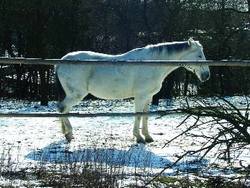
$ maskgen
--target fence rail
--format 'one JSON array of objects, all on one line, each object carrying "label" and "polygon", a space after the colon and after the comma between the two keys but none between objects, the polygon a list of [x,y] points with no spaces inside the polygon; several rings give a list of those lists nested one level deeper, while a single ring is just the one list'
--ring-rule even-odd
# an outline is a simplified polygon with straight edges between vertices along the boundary
[{"label": "fence rail", "polygon": [[52,113],[0,113],[0,117],[41,117],[48,117],[52,118],[59,117],[122,117],[141,116],[153,116],[157,115],[162,116],[166,115],[180,113],[184,113],[180,110],[173,110],[169,111],[159,111],[144,113],[145,112],[129,113],[90,113],[82,114],[84,113],[70,113],[66,114]]},{"label": "fence rail", "polygon": [[124,65],[134,66],[183,66],[187,65],[192,66],[198,65],[217,66],[241,66],[246,67],[250,66],[250,60],[202,60],[198,61],[190,60],[189,61],[185,60],[113,60],[109,61],[99,60],[70,60],[52,59],[30,58],[0,58],[0,64],[27,64],[32,65],[30,64],[37,65],[94,65],[98,66],[102,65],[113,66],[126,66]]},{"label": "fence rail", "polygon": [[[51,118],[68,117],[80,117],[84,118],[91,117],[118,117],[147,116],[162,116],[174,114],[188,114],[191,112],[199,112],[202,114],[209,112],[218,111],[223,112],[221,111],[231,112],[235,112],[235,109],[224,109],[220,107],[193,107],[195,108],[181,109],[174,109],[163,111],[143,112],[137,112],[135,113],[131,112],[123,113],[125,112],[117,113],[85,113],[87,114],[79,113],[69,113],[65,114],[55,113],[27,113],[0,113],[0,118],[3,117],[25,117],[34,118],[47,117]],[[249,108],[237,108],[238,111],[242,111],[245,112],[249,110]]]}]

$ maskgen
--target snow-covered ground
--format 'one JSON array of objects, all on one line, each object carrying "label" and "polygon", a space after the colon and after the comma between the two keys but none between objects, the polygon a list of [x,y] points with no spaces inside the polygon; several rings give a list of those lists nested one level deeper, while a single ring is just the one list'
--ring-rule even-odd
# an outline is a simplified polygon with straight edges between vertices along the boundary
[{"label": "snow-covered ground", "polygon": [[[70,118],[73,128],[74,139],[70,144],[66,142],[60,128],[60,121],[56,118],[29,118],[25,117],[19,118],[0,118],[0,170],[9,169],[12,171],[23,169],[28,170],[42,164],[47,168],[55,168],[54,164],[85,164],[98,168],[94,165],[103,165],[107,171],[113,168],[113,173],[118,173],[129,175],[139,174],[143,176],[153,176],[164,169],[163,175],[181,175],[189,173],[199,173],[205,175],[218,175],[222,174],[226,176],[241,176],[228,168],[226,162],[217,158],[218,148],[213,150],[201,161],[197,160],[200,156],[190,155],[186,156],[176,165],[166,168],[169,165],[175,162],[181,154],[190,149],[198,149],[204,143],[200,138],[184,137],[178,138],[169,145],[165,146],[168,141],[184,130],[178,126],[187,115],[176,114],[172,114],[161,117],[152,115],[149,119],[149,130],[155,141],[149,144],[136,144],[132,135],[133,121],[133,117],[106,117],[80,118],[74,117]],[[72,112],[89,113],[108,112],[133,112],[133,100],[117,100],[113,101],[95,100],[82,101],[82,102],[73,108]],[[0,113],[56,112],[56,101],[49,102],[49,106],[42,106],[37,102],[5,100],[0,100]],[[172,101],[162,101],[158,107],[152,106],[150,111],[161,110],[168,110],[179,108],[185,100],[181,99],[176,99]],[[237,159],[233,160],[231,165],[240,167],[239,161],[245,165],[250,164],[250,148],[240,152]],[[246,106],[247,102],[245,97],[231,97],[227,99],[242,107]],[[12,181],[0,176],[0,185]],[[188,118],[187,123],[194,124],[195,118]],[[204,128],[202,132],[213,132],[213,130]],[[209,121],[209,117],[201,119],[204,123]],[[212,99],[207,99],[207,101],[212,101]],[[32,182],[35,178],[31,177]],[[124,180],[122,184],[126,184]]]}]

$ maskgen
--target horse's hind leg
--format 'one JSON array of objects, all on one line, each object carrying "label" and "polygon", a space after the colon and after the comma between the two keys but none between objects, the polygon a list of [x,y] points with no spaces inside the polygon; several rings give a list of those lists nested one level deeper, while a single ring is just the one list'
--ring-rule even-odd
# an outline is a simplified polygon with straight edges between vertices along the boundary
[{"label": "horse's hind leg", "polygon": [[[65,99],[62,101],[58,103],[58,111],[62,113],[69,113],[70,109],[71,111],[72,106],[76,105],[81,99],[85,97],[85,95],[79,95],[79,97],[69,97],[66,95]],[[60,120],[62,124],[62,131],[65,136],[66,140],[70,142],[73,138],[73,136],[72,127],[70,122],[68,118],[66,117],[61,117]]]},{"label": "horse's hind leg", "polygon": [[69,113],[70,109],[71,111],[72,106],[76,105],[82,98],[84,98],[85,95],[80,95],[70,96],[70,97],[66,95],[65,99],[63,101],[59,101],[58,105],[57,107],[59,112],[62,113]]},{"label": "horse's hind leg", "polygon": [[69,142],[73,139],[72,127],[70,122],[68,118],[66,117],[60,117],[60,120],[62,124],[62,131],[65,136],[66,140]]},{"label": "horse's hind leg", "polygon": [[[69,112],[74,105],[75,105],[85,97],[88,93],[87,87],[87,83],[84,77],[82,76],[79,77],[79,74],[78,69],[81,67],[61,66],[56,68],[57,81],[59,96],[59,100],[57,108],[60,113],[69,113]],[[62,125],[62,130],[65,135],[66,139],[70,142],[73,137],[72,131],[72,127],[68,118],[67,117],[64,117],[60,118]],[[71,78],[74,74],[78,75],[78,76]]]},{"label": "horse's hind leg", "polygon": [[[66,91],[66,96],[63,101],[59,101],[58,106],[58,111],[62,113],[69,113],[70,109],[71,111],[72,106],[76,105],[79,101],[87,95],[87,90],[86,92],[82,92],[83,94],[78,93],[76,92],[68,94]],[[65,136],[66,140],[70,142],[73,138],[72,127],[70,122],[68,118],[66,117],[62,117],[60,118],[62,125],[62,129],[63,133]]]},{"label": "horse's hind leg", "polygon": [[[81,99],[73,98],[68,98],[66,95],[66,98],[62,101],[58,103],[58,111],[65,114],[69,112],[73,105],[77,104],[80,100]],[[68,118],[66,117],[60,117],[59,120],[60,118],[62,129],[62,131],[65,136],[66,140],[70,142],[73,138],[72,127],[70,122]]]}]

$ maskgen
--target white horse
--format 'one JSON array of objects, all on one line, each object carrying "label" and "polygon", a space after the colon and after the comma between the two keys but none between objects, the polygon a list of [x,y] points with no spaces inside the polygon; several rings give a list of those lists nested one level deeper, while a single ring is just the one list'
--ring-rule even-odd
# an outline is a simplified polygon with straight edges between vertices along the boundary
[{"label": "white horse", "polygon": [[[56,66],[56,73],[60,90],[59,96],[58,111],[61,113],[69,113],[73,105],[75,105],[89,93],[99,98],[106,99],[117,99],[134,98],[135,106],[135,112],[148,112],[153,96],[160,90],[164,78],[180,66],[131,66],[127,65],[121,66],[113,66],[97,65],[99,66],[92,65],[60,65]],[[91,60],[89,59],[100,60],[205,60],[203,49],[200,43],[190,38],[188,41],[182,42],[162,43],[154,45],[149,45],[145,47],[134,49],[126,53],[118,55],[110,55],[88,51],[81,51],[69,53],[61,58],[64,60]],[[133,135],[136,137],[137,143],[154,142],[148,131],[148,117],[144,116],[142,118],[142,132],[144,139],[140,133],[140,125],[141,117],[136,116],[134,122]],[[201,81],[206,81],[210,76],[210,71],[208,66],[188,66],[184,68],[196,74]],[[67,140],[70,141],[73,137],[71,125],[67,117],[61,118],[63,132]]]}]

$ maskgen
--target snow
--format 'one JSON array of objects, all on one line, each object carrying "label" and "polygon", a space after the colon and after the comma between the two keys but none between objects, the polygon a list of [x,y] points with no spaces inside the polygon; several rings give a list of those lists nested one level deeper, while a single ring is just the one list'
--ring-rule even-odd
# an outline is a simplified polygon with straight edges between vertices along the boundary
[{"label": "snow", "polygon": [[[160,172],[164,169],[163,175],[179,175],[198,172],[204,175],[226,175],[224,176],[236,175],[234,171],[229,169],[226,162],[217,158],[216,154],[219,148],[213,149],[203,160],[199,161],[199,156],[190,154],[185,157],[175,165],[170,167],[185,151],[199,148],[204,142],[203,138],[181,137],[166,146],[164,145],[174,137],[181,133],[184,130],[178,126],[187,115],[172,114],[163,117],[153,116],[149,118],[149,130],[153,137],[155,142],[148,144],[136,144],[132,135],[133,121],[133,117],[106,117],[80,118],[74,117],[70,118],[73,128],[74,140],[70,143],[66,142],[60,128],[60,123],[57,118],[1,118],[0,123],[0,170],[7,169],[16,170],[34,168],[42,164],[46,168],[57,168],[57,165],[84,164],[96,168],[102,167],[107,170],[114,169],[117,174],[125,174],[132,177],[135,173],[147,176],[152,176]],[[105,112],[109,113],[114,112],[133,112],[133,100],[116,100],[112,101],[96,100],[81,101],[82,102],[74,107],[72,112],[91,113]],[[0,113],[8,113],[19,112],[17,113],[35,112],[39,113],[46,112],[56,112],[56,101],[51,101],[48,106],[41,106],[39,102],[35,102],[11,100],[0,100]],[[160,106],[151,106],[151,111],[176,109],[185,104],[185,100],[181,99],[176,99],[172,101],[161,101]],[[247,166],[250,161],[249,148],[234,155],[240,155],[234,160],[233,165],[238,166],[240,161]],[[228,97],[229,100],[241,107],[246,107],[247,102],[247,98],[243,97]],[[207,98],[207,103],[218,104],[221,100],[212,98]],[[202,132],[209,134],[217,130],[212,130],[205,127]],[[0,176],[0,184],[9,180]],[[191,124],[197,119],[191,117],[187,122]],[[202,121],[209,121],[208,117]],[[172,104],[168,107],[166,104]]]}]

